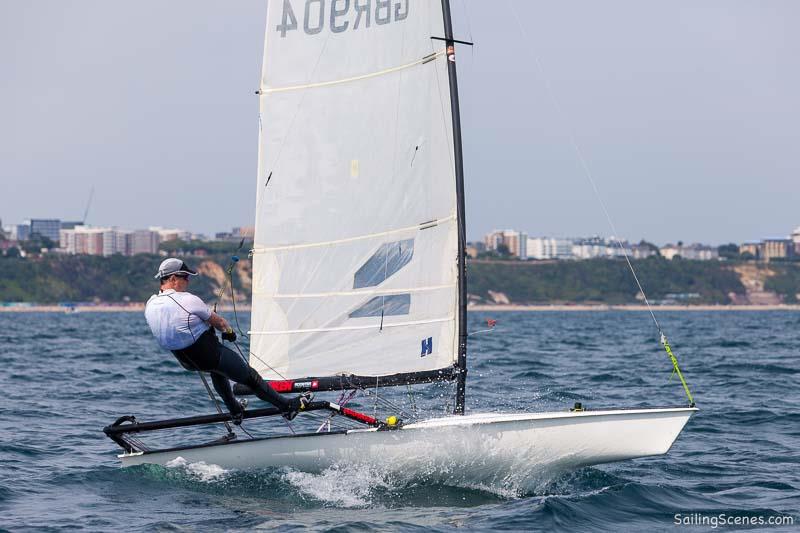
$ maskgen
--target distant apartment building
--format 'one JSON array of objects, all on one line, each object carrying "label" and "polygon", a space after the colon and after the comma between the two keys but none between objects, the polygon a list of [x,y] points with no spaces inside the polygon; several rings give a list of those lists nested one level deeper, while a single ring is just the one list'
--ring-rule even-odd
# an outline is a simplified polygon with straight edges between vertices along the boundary
[{"label": "distant apartment building", "polygon": [[764,240],[761,245],[761,250],[760,259],[768,262],[768,261],[776,259],[786,259],[794,255],[794,244],[791,238],[770,238]]},{"label": "distant apartment building", "polygon": [[659,251],[648,245],[642,244],[635,244],[630,246],[630,257],[634,259],[645,259],[659,254]]},{"label": "distant apartment building", "polygon": [[21,224],[17,224],[12,226],[11,239],[19,241],[26,241],[30,239],[30,220]]},{"label": "distant apartment building", "polygon": [[761,241],[747,241],[739,246],[739,255],[750,254],[754,259],[759,259],[761,254]]},{"label": "distant apartment building", "polygon": [[749,241],[744,243],[739,246],[739,254],[749,254],[754,258],[763,261],[790,259],[800,254],[800,228],[797,228],[790,238],[768,238],[761,241]]},{"label": "distant apartment building", "polygon": [[528,237],[526,243],[527,257],[540,260],[553,259],[569,259],[573,257],[573,241],[566,239],[562,239],[543,237],[538,237],[532,238]]},{"label": "distant apartment building", "polygon": [[158,233],[148,230],[141,230],[133,231],[114,228],[103,228],[83,226],[77,226],[72,229],[60,229],[60,252],[68,254],[82,254],[87,255],[110,256],[115,254],[128,255],[135,255],[141,253],[154,254],[158,252],[158,246],[160,242]]},{"label": "distant apartment building", "polygon": [[59,251],[66,254],[77,254],[78,246],[76,239],[76,233],[74,229],[60,229],[59,246]]},{"label": "distant apartment building", "polygon": [[505,243],[508,248],[511,255],[523,260],[527,259],[527,234],[522,232],[517,232],[513,230],[508,230],[504,232],[504,239]]},{"label": "distant apartment building", "polygon": [[495,230],[485,236],[484,243],[487,251],[497,251],[501,246],[505,246],[511,256],[521,259],[527,259],[527,234],[523,232],[519,232],[515,230],[510,229],[508,230]]},{"label": "distant apartment building", "polygon": [[573,256],[578,259],[610,258],[623,257],[626,255],[631,255],[631,248],[628,242],[622,241],[620,242],[613,238],[607,239],[597,236],[589,238],[579,239],[573,240],[572,250]]},{"label": "distant apartment building", "polygon": [[103,240],[102,229],[98,228],[92,228],[81,226],[71,229],[60,229],[59,244],[60,242],[59,251],[68,254],[81,254],[102,255],[103,249]]},{"label": "distant apartment building", "polygon": [[61,228],[61,221],[58,219],[30,219],[30,234],[32,235],[36,234],[49,239],[56,243],[59,243],[59,232]]},{"label": "distant apartment building", "polygon": [[30,234],[31,229],[30,225],[22,224],[12,224],[3,228],[3,232],[5,233],[7,239],[11,241],[27,241]]},{"label": "distant apartment building", "polygon": [[719,260],[718,249],[715,247],[694,243],[688,245],[678,244],[680,245],[667,244],[659,249],[661,255],[668,260],[672,260],[677,256],[689,260]]},{"label": "distant apartment building", "polygon": [[154,254],[158,253],[159,244],[162,242],[160,234],[158,232],[149,230],[135,230],[129,236],[129,246],[128,255],[147,254]]},{"label": "distant apartment building", "polygon": [[500,245],[503,245],[503,235],[501,231],[493,231],[484,236],[484,243],[486,251],[497,251]]}]

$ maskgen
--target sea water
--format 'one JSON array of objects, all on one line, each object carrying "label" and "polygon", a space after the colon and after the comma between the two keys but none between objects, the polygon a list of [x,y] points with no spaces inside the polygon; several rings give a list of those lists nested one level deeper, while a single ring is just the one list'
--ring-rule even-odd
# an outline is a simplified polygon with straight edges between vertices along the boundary
[{"label": "sea water", "polygon": [[[259,528],[282,530],[490,530],[548,531],[553,530],[665,531],[767,527],[788,532],[800,526],[800,313],[787,311],[657,312],[700,408],[666,456],[586,468],[575,472],[518,483],[472,484],[468,475],[446,476],[422,472],[398,472],[387,465],[358,466],[338,464],[316,475],[285,468],[235,472],[216,465],[177,459],[165,467],[149,465],[122,469],[117,461],[118,448],[101,430],[120,415],[135,414],[140,421],[210,413],[215,410],[197,376],[182,369],[170,354],[159,352],[140,313],[0,313],[0,391],[0,528],[11,530],[248,530]],[[488,317],[499,320],[495,330],[471,336],[467,404],[469,412],[566,410],[579,400],[587,408],[684,405],[685,397],[647,312],[604,312],[471,313],[470,330],[484,330]],[[382,391],[395,405],[413,416],[438,415],[452,407],[451,385]],[[253,422],[245,426],[259,436],[291,431],[281,420],[271,420],[262,427]],[[371,413],[390,414],[384,404],[360,395],[350,405]],[[164,435],[164,442],[177,442],[195,434]],[[210,428],[210,439],[223,434],[220,426]],[[239,317],[244,326],[250,322],[246,314]]]}]

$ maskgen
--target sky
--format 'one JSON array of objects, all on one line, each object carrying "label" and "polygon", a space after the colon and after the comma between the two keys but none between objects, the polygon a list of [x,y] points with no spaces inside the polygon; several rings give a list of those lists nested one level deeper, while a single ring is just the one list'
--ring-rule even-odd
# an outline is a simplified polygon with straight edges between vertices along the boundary
[{"label": "sky", "polygon": [[[456,37],[476,43],[457,51],[464,148],[468,239],[477,239],[492,229],[514,228],[535,236],[569,237],[612,234],[635,241],[724,243],[787,235],[800,224],[800,71],[797,57],[800,35],[791,24],[800,19],[800,3],[793,0],[690,0],[667,2],[628,0],[550,2],[527,0],[452,0]],[[265,0],[186,0],[121,2],[102,0],[0,0],[0,218],[5,225],[31,218],[81,219],[92,187],[94,196],[86,223],[135,229],[159,224],[209,234],[253,224],[257,147],[257,96],[266,9]],[[604,202],[616,231],[612,231],[599,201]]]}]

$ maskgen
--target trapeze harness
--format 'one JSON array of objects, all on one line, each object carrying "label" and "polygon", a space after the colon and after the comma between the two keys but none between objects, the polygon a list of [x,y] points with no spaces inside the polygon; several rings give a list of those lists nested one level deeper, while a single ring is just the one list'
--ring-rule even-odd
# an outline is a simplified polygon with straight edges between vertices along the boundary
[{"label": "trapeze harness", "polygon": [[211,326],[197,338],[191,329],[190,320],[191,313],[170,294],[159,294],[158,297],[165,296],[169,298],[184,311],[187,313],[187,327],[194,341],[191,345],[185,348],[176,350],[171,350],[179,362],[185,369],[193,371],[210,371],[217,368],[220,360],[219,347],[219,342]]}]

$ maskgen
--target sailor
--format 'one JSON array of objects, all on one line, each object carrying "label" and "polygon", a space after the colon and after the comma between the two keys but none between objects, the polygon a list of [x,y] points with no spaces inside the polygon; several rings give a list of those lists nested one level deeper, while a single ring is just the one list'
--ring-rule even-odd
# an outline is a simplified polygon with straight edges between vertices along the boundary
[{"label": "sailor", "polygon": [[290,400],[284,398],[265,383],[257,371],[248,365],[240,355],[219,342],[213,329],[222,331],[222,339],[232,342],[236,341],[236,334],[225,319],[208,308],[201,299],[187,291],[190,276],[196,276],[197,272],[191,269],[181,259],[169,258],[161,263],[155,278],[160,280],[160,291],[148,300],[145,310],[146,320],[160,347],[172,352],[184,368],[193,371],[209,372],[215,389],[222,398],[236,423],[240,424],[244,413],[244,406],[236,400],[229,380],[248,386],[259,398],[276,406],[287,420],[292,420],[311,399],[311,394],[304,394]]}]

